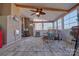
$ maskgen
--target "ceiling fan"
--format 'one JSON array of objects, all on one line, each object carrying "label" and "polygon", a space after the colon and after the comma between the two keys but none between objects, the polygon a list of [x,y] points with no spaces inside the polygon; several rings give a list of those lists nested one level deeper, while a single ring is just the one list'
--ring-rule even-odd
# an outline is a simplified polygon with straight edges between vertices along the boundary
[{"label": "ceiling fan", "polygon": [[41,16],[39,15],[45,15],[47,13],[43,12],[43,9],[42,8],[38,8],[35,10],[29,10],[33,12],[35,12],[30,15],[34,15],[34,14],[39,17]]}]

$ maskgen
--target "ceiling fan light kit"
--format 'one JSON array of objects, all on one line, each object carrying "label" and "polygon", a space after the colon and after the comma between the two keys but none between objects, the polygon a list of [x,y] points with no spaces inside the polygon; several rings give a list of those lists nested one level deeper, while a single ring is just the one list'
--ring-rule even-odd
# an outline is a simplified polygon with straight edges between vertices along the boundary
[{"label": "ceiling fan light kit", "polygon": [[39,15],[41,13],[37,12],[36,15]]}]

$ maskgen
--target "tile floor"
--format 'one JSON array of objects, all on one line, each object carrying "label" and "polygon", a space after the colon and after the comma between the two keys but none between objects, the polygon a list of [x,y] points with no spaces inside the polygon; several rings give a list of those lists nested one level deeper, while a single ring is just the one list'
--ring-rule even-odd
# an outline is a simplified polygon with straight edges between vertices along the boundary
[{"label": "tile floor", "polygon": [[[25,37],[27,38],[22,38],[22,40],[7,47],[6,46],[0,49],[0,56],[72,56],[73,54],[74,48],[73,50],[74,46],[70,45],[69,46],[66,42],[62,41],[54,40],[48,42],[50,43],[44,43],[41,37]],[[76,54],[77,55],[79,55],[78,51]]]}]

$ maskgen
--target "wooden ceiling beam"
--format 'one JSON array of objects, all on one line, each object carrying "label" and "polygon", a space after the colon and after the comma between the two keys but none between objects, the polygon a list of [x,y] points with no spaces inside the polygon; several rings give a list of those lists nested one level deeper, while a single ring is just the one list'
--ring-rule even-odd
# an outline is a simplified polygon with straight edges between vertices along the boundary
[{"label": "wooden ceiling beam", "polygon": [[68,12],[68,10],[63,9],[51,8],[39,6],[33,6],[25,5],[15,4],[17,7],[26,8],[36,9],[37,8],[43,8],[44,10],[55,11],[64,12]]},{"label": "wooden ceiling beam", "polygon": [[71,8],[70,8],[68,12],[69,12],[75,9],[79,6],[79,3],[76,4],[76,5]]}]

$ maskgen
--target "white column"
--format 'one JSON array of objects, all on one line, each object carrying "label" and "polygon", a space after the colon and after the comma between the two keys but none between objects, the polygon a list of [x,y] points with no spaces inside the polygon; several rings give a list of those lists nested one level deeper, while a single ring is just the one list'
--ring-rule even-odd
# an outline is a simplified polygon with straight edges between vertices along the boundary
[{"label": "white column", "polygon": [[62,19],[62,30],[64,30],[64,18],[60,18]]},{"label": "white column", "polygon": [[54,21],[52,24],[53,26],[52,26],[54,30]]},{"label": "white column", "polygon": [[58,19],[56,22],[56,30],[58,30]]}]

